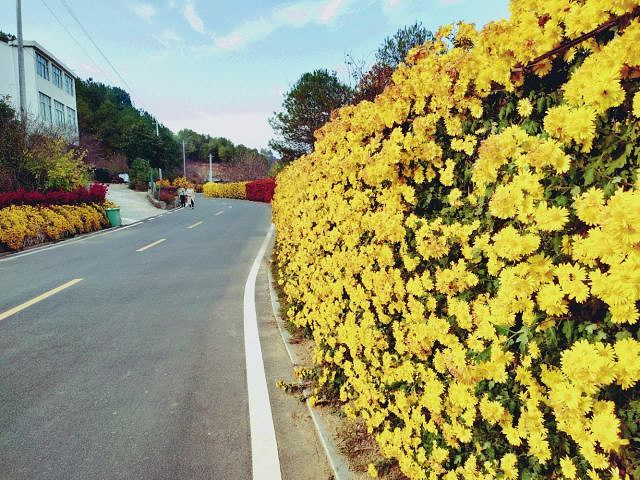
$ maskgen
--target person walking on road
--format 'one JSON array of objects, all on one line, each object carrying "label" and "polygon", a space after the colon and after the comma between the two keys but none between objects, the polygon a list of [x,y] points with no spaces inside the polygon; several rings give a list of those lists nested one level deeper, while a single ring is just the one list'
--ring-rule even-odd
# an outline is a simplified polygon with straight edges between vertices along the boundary
[{"label": "person walking on road", "polygon": [[184,208],[186,205],[186,192],[184,188],[182,187],[181,186],[178,190],[178,193],[180,201],[181,208]]},{"label": "person walking on road", "polygon": [[194,188],[190,186],[186,191],[187,199],[187,201],[191,209],[194,209],[195,205],[195,193]]}]

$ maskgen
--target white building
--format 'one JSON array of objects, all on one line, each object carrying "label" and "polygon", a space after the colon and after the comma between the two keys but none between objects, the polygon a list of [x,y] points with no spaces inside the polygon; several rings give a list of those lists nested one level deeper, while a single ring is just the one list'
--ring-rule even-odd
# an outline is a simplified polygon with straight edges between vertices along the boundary
[{"label": "white building", "polygon": [[[45,127],[64,133],[73,143],[77,142],[79,137],[75,85],[76,75],[53,55],[35,41],[25,41],[24,50],[26,105],[26,111],[31,120],[36,120]],[[9,96],[12,104],[19,112],[18,48],[17,41],[7,43],[0,41],[0,96]]]}]

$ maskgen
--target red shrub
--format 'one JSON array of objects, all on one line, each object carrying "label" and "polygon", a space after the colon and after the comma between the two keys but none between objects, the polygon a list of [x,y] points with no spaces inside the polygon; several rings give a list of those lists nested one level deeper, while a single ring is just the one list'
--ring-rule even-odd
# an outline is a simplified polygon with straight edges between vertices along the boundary
[{"label": "red shrub", "polygon": [[267,178],[265,179],[253,181],[246,184],[246,199],[253,201],[258,201],[267,203],[271,203],[274,193],[276,184],[274,178]]},{"label": "red shrub", "polygon": [[79,188],[71,192],[63,191],[51,191],[43,193],[33,191],[29,192],[22,189],[17,191],[0,193],[0,209],[11,205],[30,205],[34,206],[39,205],[45,206],[56,205],[75,205],[91,203],[104,203],[108,187],[102,184],[95,183],[87,188]]}]

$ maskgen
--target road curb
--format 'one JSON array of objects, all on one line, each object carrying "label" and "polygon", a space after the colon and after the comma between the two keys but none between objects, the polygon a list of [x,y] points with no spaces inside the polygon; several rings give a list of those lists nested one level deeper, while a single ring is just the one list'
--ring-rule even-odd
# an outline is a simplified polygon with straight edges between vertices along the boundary
[{"label": "road curb", "polygon": [[[339,453],[331,436],[319,415],[315,412],[308,398],[306,401],[307,408],[312,419],[319,439],[322,445],[330,465],[335,480],[352,480],[355,476],[344,459]],[[295,353],[290,347],[289,341],[291,336],[284,326],[284,323],[280,315],[280,308],[278,299],[273,287],[273,279],[271,269],[268,267],[268,279],[272,310],[277,323],[278,329],[286,350],[293,366],[299,365],[299,361]]]}]

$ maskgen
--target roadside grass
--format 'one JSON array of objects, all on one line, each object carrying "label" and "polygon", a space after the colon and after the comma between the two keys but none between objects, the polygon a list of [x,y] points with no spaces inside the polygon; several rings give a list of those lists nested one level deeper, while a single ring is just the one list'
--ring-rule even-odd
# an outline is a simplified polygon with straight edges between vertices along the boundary
[{"label": "roadside grass", "polygon": [[400,470],[396,461],[387,460],[383,458],[378,445],[373,435],[368,433],[366,426],[363,421],[358,420],[354,421],[349,420],[342,412],[334,412],[335,415],[340,417],[340,422],[337,431],[337,446],[341,454],[349,460],[349,464],[351,469],[358,474],[362,474],[362,478],[367,478],[366,472],[369,464],[373,464],[376,468],[378,473],[378,478],[389,480],[409,480]]}]

